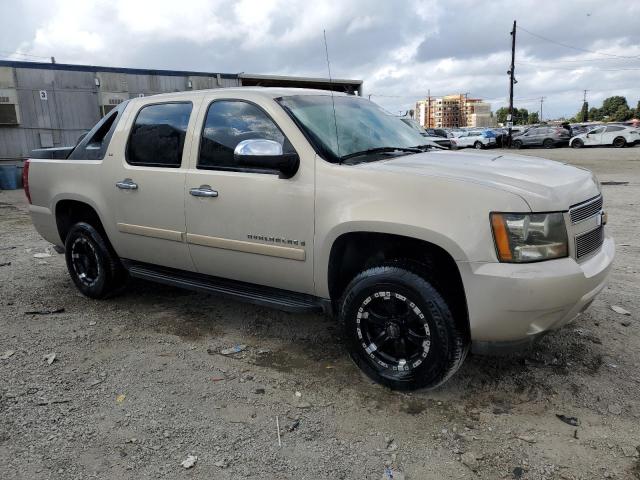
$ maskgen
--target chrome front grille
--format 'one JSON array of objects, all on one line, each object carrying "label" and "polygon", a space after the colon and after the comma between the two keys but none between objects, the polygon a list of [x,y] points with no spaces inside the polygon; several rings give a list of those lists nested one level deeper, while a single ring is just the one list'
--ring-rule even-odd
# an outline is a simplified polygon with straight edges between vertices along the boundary
[{"label": "chrome front grille", "polygon": [[578,259],[591,253],[600,248],[604,241],[604,227],[601,225],[594,229],[579,235],[575,236],[576,256]]},{"label": "chrome front grille", "polygon": [[601,195],[571,207],[569,211],[571,222],[575,224],[587,219],[600,213],[603,206],[603,199]]}]

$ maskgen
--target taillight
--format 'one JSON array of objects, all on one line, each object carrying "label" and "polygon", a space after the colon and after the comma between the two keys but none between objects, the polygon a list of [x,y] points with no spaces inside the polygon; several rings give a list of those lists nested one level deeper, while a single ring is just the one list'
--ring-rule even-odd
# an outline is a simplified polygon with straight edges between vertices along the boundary
[{"label": "taillight", "polygon": [[32,203],[31,198],[29,186],[29,166],[30,162],[27,158],[24,163],[23,167],[22,178],[23,187],[25,192],[25,194],[30,205]]}]

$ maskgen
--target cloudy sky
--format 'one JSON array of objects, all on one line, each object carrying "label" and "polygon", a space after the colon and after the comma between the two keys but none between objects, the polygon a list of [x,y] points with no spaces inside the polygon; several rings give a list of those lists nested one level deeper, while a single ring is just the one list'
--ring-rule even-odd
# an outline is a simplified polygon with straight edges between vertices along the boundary
[{"label": "cloudy sky", "polygon": [[322,31],[327,33],[333,77],[364,79],[364,92],[393,113],[408,109],[430,89],[432,95],[466,92],[471,96],[489,99],[495,110],[507,103],[511,21],[518,20],[515,106],[539,110],[539,97],[544,96],[544,118],[575,114],[580,108],[585,88],[591,105],[599,106],[603,98],[616,94],[625,95],[634,108],[640,96],[640,1],[636,0],[475,0],[368,0],[315,1],[303,0],[45,0],[1,0],[5,14],[0,17],[0,58],[40,61],[54,55],[58,62],[114,66],[309,76],[327,76]]}]

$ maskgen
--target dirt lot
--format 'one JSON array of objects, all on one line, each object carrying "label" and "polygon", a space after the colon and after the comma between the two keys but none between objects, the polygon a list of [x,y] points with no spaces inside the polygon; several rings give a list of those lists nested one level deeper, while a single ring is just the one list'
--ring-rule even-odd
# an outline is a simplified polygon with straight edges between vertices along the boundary
[{"label": "dirt lot", "polygon": [[[390,392],[364,379],[342,349],[338,326],[329,318],[284,313],[143,282],[132,282],[123,296],[100,302],[83,298],[71,284],[61,255],[35,259],[37,253],[53,253],[31,226],[22,192],[0,192],[0,265],[0,290],[0,479],[170,478],[185,479],[381,479],[388,464],[397,479],[521,478],[526,479],[640,478],[640,274],[640,148],[626,149],[524,150],[519,153],[543,156],[594,169],[601,181],[623,181],[629,184],[602,186],[618,251],[611,283],[579,321],[544,339],[535,349],[509,358],[470,357],[453,379],[437,391],[408,394]],[[236,355],[222,356],[219,350],[240,344],[247,348]],[[196,465],[188,471],[180,465],[190,454],[198,457]],[[577,428],[560,421],[556,413],[578,418]],[[613,312],[612,304],[632,312],[630,317]],[[25,312],[62,309],[61,313],[38,315]],[[43,357],[53,352],[57,356],[50,366]],[[278,445],[276,417],[280,424],[282,446]]]}]

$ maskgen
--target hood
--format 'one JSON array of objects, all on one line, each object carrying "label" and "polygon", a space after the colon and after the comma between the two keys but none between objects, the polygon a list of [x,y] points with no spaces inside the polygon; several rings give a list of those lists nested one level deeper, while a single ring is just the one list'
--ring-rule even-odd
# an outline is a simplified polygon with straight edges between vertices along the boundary
[{"label": "hood", "polygon": [[562,163],[536,157],[508,154],[497,152],[461,152],[432,151],[423,153],[404,156],[385,161],[359,164],[359,168],[381,170],[410,175],[416,175],[442,177],[479,184],[517,194],[525,200],[533,211],[541,212],[559,210],[566,210],[571,206],[598,195],[599,187],[596,179],[590,171]]}]

